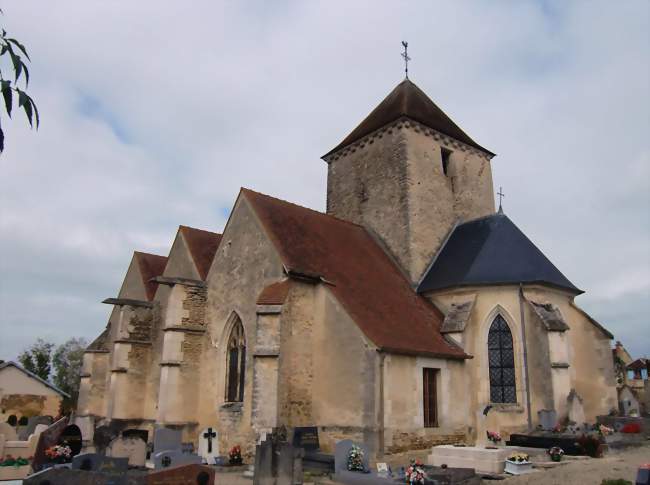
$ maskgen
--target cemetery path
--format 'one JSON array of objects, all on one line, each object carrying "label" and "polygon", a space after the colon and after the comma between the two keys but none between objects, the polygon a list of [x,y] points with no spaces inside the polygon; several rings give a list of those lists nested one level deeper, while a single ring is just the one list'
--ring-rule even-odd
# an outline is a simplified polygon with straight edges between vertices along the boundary
[{"label": "cemetery path", "polygon": [[[573,484],[586,485],[601,485],[602,479],[615,479],[622,478],[635,484],[638,467],[642,464],[650,462],[650,443],[643,446],[611,451],[603,458],[578,460],[555,468],[542,470],[530,474],[510,477],[503,482],[507,485],[569,485]],[[495,481],[483,480],[483,484],[495,484]]]}]

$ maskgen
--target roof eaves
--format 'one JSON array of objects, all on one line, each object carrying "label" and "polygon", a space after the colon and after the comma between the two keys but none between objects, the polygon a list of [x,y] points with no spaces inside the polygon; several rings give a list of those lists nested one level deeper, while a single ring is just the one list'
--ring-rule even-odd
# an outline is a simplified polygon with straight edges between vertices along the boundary
[{"label": "roof eaves", "polygon": [[12,361],[8,361],[0,364],[0,370],[9,366],[12,366],[21,371],[30,377],[33,378],[49,388],[60,394],[65,397],[70,398],[70,395],[42,378],[21,366],[16,363]]},{"label": "roof eaves", "polygon": [[614,339],[614,335],[605,328],[604,326],[594,319],[586,312],[582,309],[572,300],[568,303],[580,313],[584,316],[595,326],[599,329],[610,339]]}]

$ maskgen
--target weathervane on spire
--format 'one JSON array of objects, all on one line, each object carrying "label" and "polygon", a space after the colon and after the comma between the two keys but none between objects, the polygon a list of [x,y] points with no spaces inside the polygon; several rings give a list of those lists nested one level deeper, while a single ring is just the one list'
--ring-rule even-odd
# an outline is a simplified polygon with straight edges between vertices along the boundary
[{"label": "weathervane on spire", "polygon": [[405,71],[406,79],[408,79],[408,63],[411,59],[408,55],[408,42],[404,41],[402,41],[402,45],[404,48],[404,52],[400,54],[403,58],[405,63]]},{"label": "weathervane on spire", "polygon": [[505,195],[502,191],[502,187],[500,187],[499,189],[499,193],[498,191],[497,194],[499,197],[499,206],[498,213],[502,214],[503,213],[502,204],[502,198],[506,196]]}]

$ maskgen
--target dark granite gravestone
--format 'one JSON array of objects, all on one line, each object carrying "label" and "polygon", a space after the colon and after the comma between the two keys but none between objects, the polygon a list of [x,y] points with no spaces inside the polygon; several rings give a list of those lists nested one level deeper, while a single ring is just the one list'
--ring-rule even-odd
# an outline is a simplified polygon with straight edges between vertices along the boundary
[{"label": "dark granite gravestone", "polygon": [[156,470],[178,466],[194,464],[201,464],[203,459],[199,456],[194,454],[189,454],[183,453],[179,450],[168,450],[154,453],[153,457],[154,467]]},{"label": "dark granite gravestone", "polygon": [[[79,468],[50,468],[29,476],[22,483],[29,485],[135,485],[146,484],[146,472],[140,472],[130,476],[127,475],[128,459],[122,458],[88,457],[84,459],[84,455],[79,455],[82,459],[77,459],[74,466],[79,466]],[[92,467],[96,469],[87,470]]]},{"label": "dark granite gravestone", "polygon": [[181,451],[182,447],[182,434],[180,430],[162,427],[160,428],[156,428],[154,432],[154,441],[153,439],[154,447],[154,454],[165,451]]},{"label": "dark granite gravestone", "polygon": [[548,449],[555,446],[562,448],[565,454],[575,456],[584,455],[586,451],[577,443],[577,436],[555,435],[534,435],[512,434],[509,441],[505,442],[507,446],[513,446],[539,448]]},{"label": "dark granite gravestone", "polygon": [[80,454],[74,457],[72,461],[71,468],[77,470],[94,471],[98,469],[99,465],[104,458],[104,456],[100,454],[96,453],[83,453],[85,454]]},{"label": "dark granite gravestone", "polygon": [[276,457],[275,457],[273,449],[273,443],[269,436],[260,443],[260,444],[256,446],[254,469],[254,485],[274,485],[277,465]]},{"label": "dark granite gravestone", "polygon": [[292,445],[298,448],[303,448],[307,451],[316,451],[320,448],[319,443],[318,427],[296,427],[294,430]]},{"label": "dark granite gravestone", "polygon": [[112,425],[106,426],[100,426],[95,429],[93,436],[93,444],[95,448],[98,453],[104,453],[106,449],[109,445],[119,434],[119,430],[116,426]]},{"label": "dark granite gravestone", "polygon": [[49,460],[45,454],[46,449],[59,443],[59,439],[68,422],[68,418],[62,418],[51,425],[40,434],[32,463],[32,467],[35,472],[42,470],[45,464],[49,462]]},{"label": "dark granite gravestone", "polygon": [[19,440],[23,441],[27,441],[30,435],[34,433],[35,429],[38,424],[43,424],[48,426],[52,424],[52,418],[49,416],[35,416],[29,418],[27,426],[22,429],[18,436]]},{"label": "dark granite gravestone", "polygon": [[58,444],[65,444],[71,448],[72,452],[72,456],[76,456],[80,453],[82,446],[82,436],[80,428],[76,424],[72,424],[65,427],[60,434]]},{"label": "dark granite gravestone", "polygon": [[481,485],[482,481],[481,476],[476,474],[475,470],[471,468],[448,468],[423,466],[427,480],[438,485]]},{"label": "dark granite gravestone", "polygon": [[295,483],[301,483],[303,475],[302,462],[304,451],[302,448],[297,448],[285,441],[278,440],[277,436],[269,436],[256,447],[253,485],[292,485]]},{"label": "dark granite gravestone", "polygon": [[127,438],[132,438],[134,437],[142,439],[146,444],[148,441],[148,437],[149,433],[147,430],[135,429],[127,429],[123,431],[122,432],[122,437]]},{"label": "dark granite gravestone", "polygon": [[146,485],[215,485],[215,471],[213,468],[199,464],[190,464],[164,469],[150,473],[147,477]]}]

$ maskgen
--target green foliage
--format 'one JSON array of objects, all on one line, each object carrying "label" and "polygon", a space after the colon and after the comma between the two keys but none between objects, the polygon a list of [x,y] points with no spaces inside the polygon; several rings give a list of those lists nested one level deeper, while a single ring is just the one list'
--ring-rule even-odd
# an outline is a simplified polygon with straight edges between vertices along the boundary
[{"label": "green foliage", "polygon": [[[0,31],[0,90],[4,103],[6,113],[11,119],[14,97],[14,93],[17,95],[19,108],[23,108],[31,127],[36,127],[37,129],[40,124],[40,119],[37,107],[32,98],[24,91],[28,88],[29,82],[29,71],[23,57],[31,61],[24,45],[14,38],[9,36],[3,27]],[[0,123],[0,154],[4,149],[4,133]],[[7,65],[13,72],[13,80],[10,76],[7,80],[4,75],[7,70]],[[24,89],[18,87],[20,80],[24,81]]]},{"label": "green foliage", "polygon": [[88,344],[84,338],[72,338],[58,347],[54,353],[52,360],[55,372],[54,379],[54,384],[59,388],[71,396],[65,407],[72,407],[76,406],[78,396],[80,375],[82,364],[84,351]]},{"label": "green foliage", "polygon": [[51,360],[52,352],[54,348],[54,344],[51,343],[39,338],[33,345],[22,352],[18,357],[20,364],[26,369],[44,380],[48,380],[51,372]]},{"label": "green foliage", "polygon": [[627,480],[623,479],[603,479],[603,480],[600,485],[634,485],[633,483]]}]

